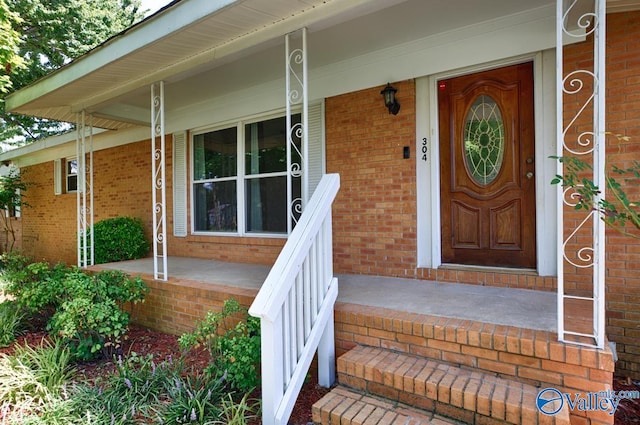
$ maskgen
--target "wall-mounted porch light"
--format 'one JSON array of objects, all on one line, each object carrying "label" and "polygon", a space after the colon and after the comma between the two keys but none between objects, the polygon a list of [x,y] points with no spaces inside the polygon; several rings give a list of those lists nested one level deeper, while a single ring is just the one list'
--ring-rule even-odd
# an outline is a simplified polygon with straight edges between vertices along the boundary
[{"label": "wall-mounted porch light", "polygon": [[385,105],[388,109],[390,114],[397,115],[400,109],[400,105],[395,98],[395,93],[398,91],[388,83],[384,89],[381,92],[384,98]]}]

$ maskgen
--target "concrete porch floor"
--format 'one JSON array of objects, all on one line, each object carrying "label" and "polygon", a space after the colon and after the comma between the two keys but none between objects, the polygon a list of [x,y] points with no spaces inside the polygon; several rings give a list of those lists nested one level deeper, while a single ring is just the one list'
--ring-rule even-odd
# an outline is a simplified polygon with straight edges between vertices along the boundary
[{"label": "concrete porch floor", "polygon": [[[449,283],[442,283],[420,280],[360,275],[337,275],[339,286],[338,302],[392,309],[415,313],[448,317],[537,330],[556,331],[556,293],[550,292]],[[168,278],[176,278],[214,284],[258,290],[269,272],[269,267],[260,265],[220,262],[220,261],[181,257],[168,257]],[[134,276],[140,274],[153,275],[153,258],[98,265],[98,268],[120,269]]]}]

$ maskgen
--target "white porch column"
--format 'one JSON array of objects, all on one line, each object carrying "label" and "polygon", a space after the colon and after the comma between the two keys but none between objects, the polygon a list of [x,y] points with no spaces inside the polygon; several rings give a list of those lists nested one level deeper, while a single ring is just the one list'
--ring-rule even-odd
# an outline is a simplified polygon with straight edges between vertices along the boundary
[{"label": "white porch column", "polygon": [[94,264],[94,239],[93,224],[94,220],[93,201],[93,161],[92,116],[89,114],[88,125],[86,124],[87,118],[84,109],[81,113],[76,113],[76,150],[77,172],[77,232],[78,236],[77,241],[78,267],[85,268]]},{"label": "white porch column", "polygon": [[[576,157],[593,167],[593,175],[589,177],[600,190],[599,200],[605,197],[605,68],[606,0],[595,0],[595,10],[585,9],[589,2],[557,0],[556,52],[557,64],[557,156],[562,157]],[[576,193],[569,188],[564,189],[558,186],[558,215],[559,230],[558,235],[558,259],[558,336],[561,341],[603,348],[605,340],[605,227],[598,211],[582,211],[582,217],[577,226],[565,217],[563,208],[576,206]],[[563,67],[563,40],[575,37],[581,37],[593,36],[593,66],[589,69],[577,69],[565,74]],[[584,332],[566,328],[565,306],[590,303],[592,308],[593,332]],[[581,269],[591,270],[592,287],[589,295],[577,290],[575,281],[568,284],[575,271]],[[563,112],[565,99],[579,100],[581,106],[575,114],[568,116]],[[558,163],[557,175],[563,175],[563,163]],[[580,124],[580,131],[576,130],[578,120]],[[591,129],[583,130],[586,125],[590,125]]]},{"label": "white porch column", "polygon": [[[302,38],[293,40],[293,33],[285,35],[286,81],[286,119],[287,141],[287,198],[289,209],[287,224],[289,235],[297,222],[304,207],[309,200],[308,145],[308,105],[307,82],[307,29],[303,28],[299,31]],[[301,123],[293,125],[291,120],[294,108],[301,105]],[[294,179],[300,179],[301,197],[294,199],[292,191]],[[296,40],[300,45],[296,49],[290,46]],[[299,157],[299,161],[293,157],[294,152]]]},{"label": "white porch column", "polygon": [[152,191],[153,215],[153,241],[154,263],[154,279],[164,280],[168,280],[167,269],[166,238],[166,203],[165,156],[165,131],[164,108],[164,82],[160,81],[151,85],[151,99],[152,111],[151,115]]}]

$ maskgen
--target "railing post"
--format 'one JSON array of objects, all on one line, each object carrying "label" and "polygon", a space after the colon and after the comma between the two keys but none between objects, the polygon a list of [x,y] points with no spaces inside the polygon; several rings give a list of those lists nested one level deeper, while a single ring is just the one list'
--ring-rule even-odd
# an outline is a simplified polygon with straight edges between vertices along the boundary
[{"label": "railing post", "polygon": [[[264,383],[269,383],[270,390],[262,392],[263,425],[278,425],[275,420],[277,411],[283,398],[284,390],[284,375],[282,357],[283,359],[283,333],[282,314],[280,314],[274,323],[264,319],[261,320],[261,352],[262,374],[261,378]],[[269,365],[269,367],[264,367],[264,365]]]},{"label": "railing post", "polygon": [[[334,311],[332,308],[325,328],[319,343],[317,351],[318,357],[318,384],[323,387],[328,388],[334,384],[336,375],[335,360],[335,348],[334,325]],[[337,279],[333,278],[331,285],[337,285]]]}]

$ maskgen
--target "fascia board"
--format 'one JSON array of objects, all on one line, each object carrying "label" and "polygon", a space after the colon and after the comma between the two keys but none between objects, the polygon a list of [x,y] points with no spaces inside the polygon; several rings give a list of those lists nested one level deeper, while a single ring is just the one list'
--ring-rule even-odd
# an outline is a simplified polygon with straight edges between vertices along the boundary
[{"label": "fascia board", "polygon": [[[20,167],[30,166],[60,158],[71,157],[76,155],[76,132],[71,132],[66,134],[45,139],[20,148],[5,152],[0,154],[0,162],[9,161]],[[124,130],[112,131],[110,130],[94,129],[93,138],[93,151],[97,151],[151,139],[151,130],[146,127],[137,127]]]}]

